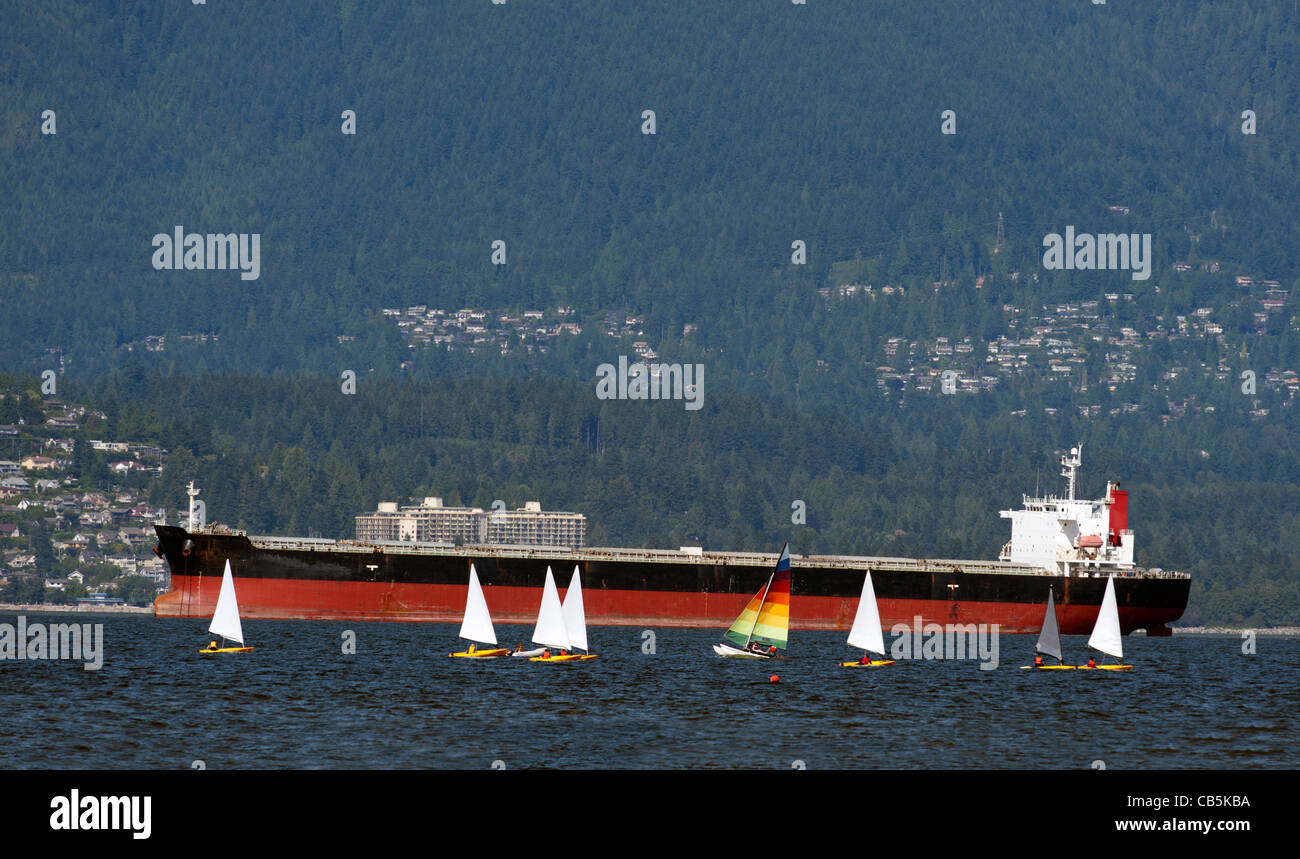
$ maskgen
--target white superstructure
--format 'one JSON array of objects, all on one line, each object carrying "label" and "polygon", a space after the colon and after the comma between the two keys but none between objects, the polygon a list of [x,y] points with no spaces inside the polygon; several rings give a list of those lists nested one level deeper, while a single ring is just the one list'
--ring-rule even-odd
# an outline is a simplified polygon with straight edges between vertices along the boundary
[{"label": "white superstructure", "polygon": [[1067,494],[1065,498],[1023,496],[1023,510],[1001,510],[1000,517],[1010,519],[1012,524],[1011,539],[1002,550],[1000,560],[1037,566],[1063,575],[1084,575],[1131,571],[1135,568],[1133,531],[1127,528],[1127,493],[1120,491],[1118,482],[1108,482],[1105,498],[1095,500],[1075,500],[1076,472],[1081,463],[1079,445],[1060,458],[1061,474],[1067,480]]}]

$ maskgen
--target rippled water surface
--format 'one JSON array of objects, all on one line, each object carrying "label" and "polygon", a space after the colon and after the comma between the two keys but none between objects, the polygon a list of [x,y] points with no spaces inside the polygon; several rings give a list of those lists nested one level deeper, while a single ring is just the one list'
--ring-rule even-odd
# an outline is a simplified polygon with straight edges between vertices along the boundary
[{"label": "rippled water surface", "polygon": [[[1241,637],[1126,638],[1126,660],[1135,672],[1023,672],[1034,638],[1002,636],[998,669],[983,671],[975,661],[909,661],[879,670],[844,670],[837,661],[853,657],[841,633],[794,631],[789,659],[775,662],[719,659],[710,650],[720,631],[655,629],[654,654],[644,654],[642,628],[598,627],[588,631],[596,661],[545,665],[512,658],[480,662],[448,659],[448,651],[461,648],[455,625],[265,621],[243,622],[253,654],[200,657],[208,622],[133,615],[26,614],[27,623],[104,623],[105,657],[100,671],[84,671],[80,662],[0,661],[6,728],[0,738],[0,766],[7,768],[187,768],[200,759],[209,768],[487,768],[499,760],[508,768],[787,768],[799,761],[813,768],[1086,768],[1099,759],[1110,769],[1297,767],[1297,715],[1300,711],[1300,639],[1259,636],[1255,656],[1243,655]],[[527,640],[532,627],[498,625],[501,642],[510,645]],[[1086,660],[1086,637],[1065,637],[1066,656]],[[342,654],[344,630],[356,632],[356,655]]]}]

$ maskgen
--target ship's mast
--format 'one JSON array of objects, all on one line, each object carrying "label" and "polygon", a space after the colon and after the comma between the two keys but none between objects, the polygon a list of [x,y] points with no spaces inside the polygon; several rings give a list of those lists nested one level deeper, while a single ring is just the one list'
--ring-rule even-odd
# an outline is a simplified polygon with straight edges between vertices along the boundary
[{"label": "ship's mast", "polygon": [[1067,479],[1067,500],[1073,501],[1075,497],[1076,479],[1076,472],[1081,463],[1080,450],[1081,452],[1081,442],[1078,446],[1071,448],[1069,455],[1060,457],[1062,468],[1061,475]]},{"label": "ship's mast", "polygon": [[190,481],[187,486],[187,493],[189,497],[189,521],[188,528],[191,532],[195,530],[195,500],[200,491],[195,488],[193,481]]}]

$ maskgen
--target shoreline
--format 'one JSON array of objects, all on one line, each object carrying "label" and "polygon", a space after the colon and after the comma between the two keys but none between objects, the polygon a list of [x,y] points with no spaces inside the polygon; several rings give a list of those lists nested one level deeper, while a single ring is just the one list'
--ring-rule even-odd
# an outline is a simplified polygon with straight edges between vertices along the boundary
[{"label": "shoreline", "polygon": [[102,614],[153,614],[152,606],[143,607],[126,605],[108,606],[90,606],[43,604],[18,604],[0,603],[0,612],[39,613],[79,613]]},{"label": "shoreline", "polygon": [[1300,635],[1300,627],[1272,627],[1264,628],[1243,626],[1241,627],[1198,626],[1194,627],[1170,627],[1175,634],[1194,635],[1239,635],[1245,632],[1251,632],[1258,635],[1276,635],[1287,636]]}]

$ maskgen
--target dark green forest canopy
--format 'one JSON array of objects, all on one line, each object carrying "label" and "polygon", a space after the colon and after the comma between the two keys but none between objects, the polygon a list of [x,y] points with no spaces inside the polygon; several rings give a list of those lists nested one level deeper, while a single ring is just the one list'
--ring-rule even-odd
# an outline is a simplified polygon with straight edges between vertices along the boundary
[{"label": "dark green forest canopy", "polygon": [[[1148,292],[1174,261],[1198,255],[1293,284],[1300,241],[1297,102],[1300,25],[1290,4],[1176,2],[1157,4],[899,2],[738,3],[602,2],[380,3],[47,3],[20,7],[0,34],[0,179],[7,190],[0,202],[0,361],[37,370],[47,348],[62,350],[71,373],[92,373],[122,361],[120,344],[162,334],[218,332],[221,344],[185,362],[217,370],[336,369],[344,359],[390,374],[408,353],[377,310],[416,302],[449,307],[575,306],[581,314],[619,307],[647,315],[647,329],[672,333],[702,321],[701,344],[747,360],[773,341],[788,349],[821,336],[803,305],[838,262],[853,261],[865,281],[929,283],[944,269],[963,284],[987,273],[989,303],[1020,297],[1008,271],[1040,271],[1041,237],[1064,228],[1152,232],[1156,277],[1135,287]],[[231,271],[154,271],[150,238],[177,225],[199,232],[257,232],[263,237],[261,277],[247,282]],[[1032,288],[1038,301],[1093,295],[1128,275],[1052,273]],[[56,110],[58,134],[40,135],[42,110]],[[491,241],[507,242],[508,265],[490,264]],[[807,242],[808,265],[789,264],[793,240]],[[957,135],[940,135],[941,111],[956,111]],[[1243,109],[1258,113],[1258,135],[1241,134]],[[356,110],[358,134],[342,135],[340,114]],[[641,134],[642,110],[656,111],[657,134]],[[998,213],[1004,214],[1006,245],[993,255]],[[849,369],[831,367],[850,397]]]}]

